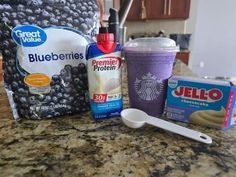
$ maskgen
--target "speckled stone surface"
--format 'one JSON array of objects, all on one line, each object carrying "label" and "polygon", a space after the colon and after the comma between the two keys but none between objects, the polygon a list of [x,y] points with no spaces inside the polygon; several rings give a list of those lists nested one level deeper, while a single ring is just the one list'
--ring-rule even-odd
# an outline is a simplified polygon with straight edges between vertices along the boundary
[{"label": "speckled stone surface", "polygon": [[[140,129],[136,130],[130,129],[124,126],[119,118],[115,118],[98,122],[92,120],[89,112],[84,114],[47,120],[36,121],[26,120],[19,122],[13,120],[6,94],[1,84],[0,93],[0,177],[30,177],[39,176],[58,177],[62,176],[71,177],[143,177],[236,177],[236,127],[226,131],[227,132],[178,123],[179,124],[205,133],[213,137],[213,143],[210,145],[206,145],[165,131],[148,125]],[[128,102],[126,82],[124,82],[124,107],[128,107]],[[174,72],[179,73],[183,65],[178,62],[175,66]],[[184,74],[191,74],[186,68],[182,68]]]}]

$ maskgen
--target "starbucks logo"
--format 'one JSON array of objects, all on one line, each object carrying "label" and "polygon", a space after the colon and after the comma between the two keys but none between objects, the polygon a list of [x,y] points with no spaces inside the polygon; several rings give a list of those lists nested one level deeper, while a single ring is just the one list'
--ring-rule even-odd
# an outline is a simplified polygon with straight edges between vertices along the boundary
[{"label": "starbucks logo", "polygon": [[161,93],[163,89],[163,85],[162,80],[157,79],[155,76],[150,73],[146,73],[148,74],[142,76],[140,79],[138,78],[137,77],[134,84],[136,93],[138,94],[140,98],[146,101],[151,101],[157,99]]}]

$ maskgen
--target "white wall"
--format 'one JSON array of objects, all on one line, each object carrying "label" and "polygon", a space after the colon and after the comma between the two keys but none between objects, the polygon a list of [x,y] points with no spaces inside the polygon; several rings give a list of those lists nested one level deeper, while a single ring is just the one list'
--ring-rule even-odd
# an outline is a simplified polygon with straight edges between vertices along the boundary
[{"label": "white wall", "polygon": [[193,36],[191,46],[191,52],[190,65],[195,72],[202,76],[223,76],[236,77],[236,7],[236,0],[192,0],[192,6],[193,14],[189,15],[192,17],[186,22],[186,32],[193,32]]},{"label": "white wall", "polygon": [[170,33],[183,33],[185,29],[185,21],[183,20],[148,20],[146,21],[129,21],[125,23],[125,25],[127,28],[127,37],[133,34],[141,34],[148,33],[150,34],[155,33],[157,34],[160,30],[164,30],[166,35],[169,36]]}]

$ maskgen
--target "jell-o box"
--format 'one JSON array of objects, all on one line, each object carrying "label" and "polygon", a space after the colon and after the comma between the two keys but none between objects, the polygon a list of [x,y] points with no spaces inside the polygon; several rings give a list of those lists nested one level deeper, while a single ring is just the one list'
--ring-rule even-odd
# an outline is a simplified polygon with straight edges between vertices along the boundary
[{"label": "jell-o box", "polygon": [[232,82],[228,81],[210,79],[198,78],[183,76],[172,76],[168,82],[167,101],[166,110],[167,114],[167,118],[184,122],[187,122],[199,125],[204,126],[220,129],[227,129],[231,127],[236,124],[236,115],[235,111],[236,105],[236,86]]}]

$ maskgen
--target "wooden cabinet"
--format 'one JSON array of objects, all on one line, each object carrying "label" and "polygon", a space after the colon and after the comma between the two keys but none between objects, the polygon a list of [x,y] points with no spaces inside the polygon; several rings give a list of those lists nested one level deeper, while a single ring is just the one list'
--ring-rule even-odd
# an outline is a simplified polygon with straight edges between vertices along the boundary
[{"label": "wooden cabinet", "polygon": [[176,59],[180,60],[187,65],[188,65],[189,61],[189,57],[190,53],[189,51],[181,51],[176,54]]},{"label": "wooden cabinet", "polygon": [[167,8],[167,0],[147,0],[145,1],[147,14],[147,19],[162,19],[166,18],[168,9]]},{"label": "wooden cabinet", "polygon": [[[131,8],[127,18],[128,21],[137,20],[145,20],[164,19],[186,19],[189,17],[190,5],[190,0],[134,0],[134,1]],[[141,15],[142,13],[146,13],[146,17],[145,19],[141,19]],[[144,4],[144,8],[142,8],[142,1]]]},{"label": "wooden cabinet", "polygon": [[190,5],[190,0],[168,0],[168,5],[167,10],[168,8],[167,14],[167,18],[180,18],[187,19],[189,17]]},{"label": "wooden cabinet", "polygon": [[141,20],[142,3],[142,0],[134,0],[130,9],[129,13],[127,17],[127,21],[131,20],[129,21],[137,20]]}]

